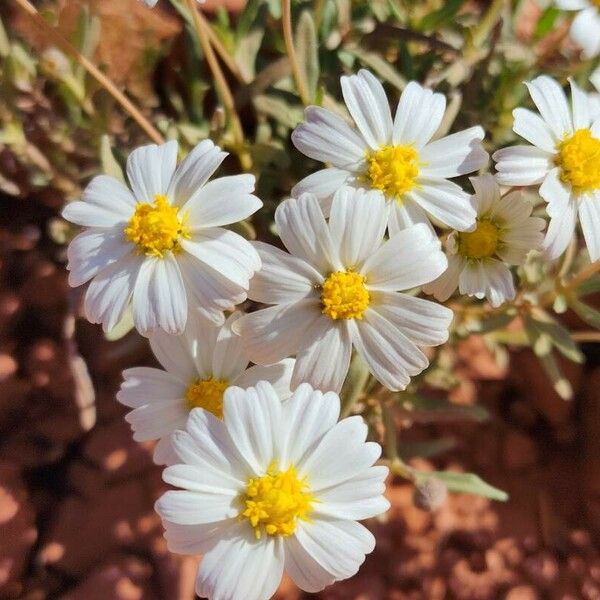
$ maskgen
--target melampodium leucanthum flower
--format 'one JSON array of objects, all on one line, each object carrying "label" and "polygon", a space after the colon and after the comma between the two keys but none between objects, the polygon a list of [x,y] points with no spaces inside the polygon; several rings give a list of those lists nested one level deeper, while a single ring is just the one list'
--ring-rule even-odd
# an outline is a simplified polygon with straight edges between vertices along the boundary
[{"label": "melampodium leucanthum flower", "polygon": [[420,286],[438,277],[448,267],[438,239],[429,226],[419,224],[400,231],[388,241],[383,241],[387,219],[387,210],[382,194],[344,187],[334,195],[328,224],[317,199],[311,194],[285,201],[276,208],[275,220],[280,237],[290,254],[263,243],[254,243],[262,259],[263,267],[251,281],[249,297],[259,302],[276,305],[241,317],[234,325],[234,331],[240,334],[252,362],[265,365],[273,364],[288,356],[297,355],[291,389],[306,381],[320,390],[339,391],[348,371],[353,345],[379,382],[392,390],[404,389],[412,377],[427,367],[428,361],[420,346],[436,346],[447,340],[452,311],[438,304],[399,292]]},{"label": "melampodium leucanthum flower", "polygon": [[571,25],[570,31],[570,35],[573,40],[582,50],[584,58],[591,58],[600,54],[600,0],[555,0],[556,6],[561,9],[569,11],[578,11]]},{"label": "melampodium leucanthum flower", "polygon": [[170,434],[177,429],[183,429],[190,411],[194,408],[203,408],[221,419],[223,415],[223,395],[230,386],[247,388],[262,380],[271,383],[282,399],[291,396],[290,381],[294,363],[292,358],[267,367],[259,366],[248,367],[249,361],[242,347],[240,338],[232,332],[231,326],[240,317],[240,313],[234,312],[221,327],[198,316],[190,315],[184,333],[180,336],[174,336],[161,332],[150,336],[150,345],[155,355],[165,370],[145,367],[130,368],[123,372],[124,380],[116,397],[121,403],[134,409],[125,416],[134,431],[134,439],[138,441],[159,440],[154,453],[155,463],[168,465],[174,459],[170,445]]},{"label": "melampodium leucanthum flower", "polygon": [[384,466],[372,466],[380,456],[381,448],[376,442],[365,442],[368,428],[360,415],[338,421],[340,408],[338,395],[313,390],[309,384],[302,384],[290,399],[282,402],[270,384],[261,382],[247,391],[232,387],[225,392],[223,420],[216,419],[211,413],[196,408],[191,413],[185,430],[174,433],[173,446],[179,462],[165,469],[162,479],[181,490],[167,492],[156,502],[156,509],[162,518],[169,549],[175,553],[204,555],[197,574],[196,593],[211,600],[266,600],[274,594],[285,570],[301,589],[315,593],[331,583],[353,576],[376,544],[373,535],[357,521],[381,514],[390,507],[383,495],[388,468]]},{"label": "melampodium leucanthum flower", "polygon": [[431,142],[441,124],[446,105],[445,97],[411,81],[402,93],[394,120],[382,85],[369,71],[361,70],[358,74],[341,78],[342,91],[346,105],[358,129],[354,129],[341,117],[323,108],[312,106],[305,110],[305,122],[299,125],[292,134],[293,144],[306,155],[334,166],[317,172],[300,181],[292,191],[292,196],[297,197],[306,192],[314,193],[321,201],[327,214],[333,193],[343,185],[375,190],[387,200],[390,234],[416,223],[429,223],[430,218],[444,225],[463,231],[471,228],[475,221],[475,214],[469,202],[469,196],[456,184],[446,179],[476,171],[488,162],[488,154],[482,149],[483,129],[477,126]]},{"label": "melampodium leucanthum flower", "polygon": [[557,258],[565,251],[574,235],[578,214],[591,261],[600,259],[600,114],[596,113],[590,102],[590,96],[582,91],[575,83],[571,81],[571,107],[559,83],[547,76],[541,76],[526,84],[540,115],[523,108],[513,110],[514,121],[513,130],[534,146],[514,146],[497,151],[493,156],[496,161],[497,179],[501,185],[520,186],[541,184],[538,192],[547,203],[547,210],[550,220],[544,246],[550,258]]},{"label": "melampodium leucanthum flower", "polygon": [[84,310],[89,321],[103,324],[104,331],[112,329],[131,302],[135,327],[145,336],[160,329],[172,334],[180,334],[185,326],[189,310],[197,310],[216,323],[224,322],[223,311],[245,300],[250,278],[260,267],[260,259],[251,244],[239,235],[221,227],[247,218],[263,205],[253,193],[256,178],[251,175],[228,176],[207,182],[227,154],[209,140],[203,140],[176,169],[178,145],[173,141],[160,146],[152,145],[139,148],[131,153],[127,162],[127,175],[131,190],[114,178],[104,175],[94,178],[84,191],[82,200],[68,204],[62,212],[65,219],[88,228],[73,239],[68,248],[69,284],[78,286],[92,280],[85,295]]},{"label": "melampodium leucanthum flower", "polygon": [[477,213],[477,224],[475,230],[468,232],[453,231],[446,240],[448,268],[439,278],[423,287],[423,291],[434,295],[437,300],[446,301],[458,287],[460,293],[482,298],[486,296],[494,308],[515,297],[514,281],[509,266],[523,264],[529,251],[542,245],[544,219],[530,216],[534,205],[522,197],[521,192],[513,192],[501,197],[499,186],[491,174],[470,178],[476,193],[472,198],[472,203]]}]

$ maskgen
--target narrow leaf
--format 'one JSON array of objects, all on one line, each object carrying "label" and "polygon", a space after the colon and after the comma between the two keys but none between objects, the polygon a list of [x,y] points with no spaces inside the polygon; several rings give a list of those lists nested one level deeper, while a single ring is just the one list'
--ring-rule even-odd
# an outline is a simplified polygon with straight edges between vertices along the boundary
[{"label": "narrow leaf", "polygon": [[487,483],[477,475],[472,473],[463,473],[447,471],[428,472],[415,472],[416,480],[418,484],[431,477],[435,477],[446,485],[449,491],[466,493],[477,495],[504,502],[509,498],[507,493]]},{"label": "narrow leaf", "polygon": [[303,11],[298,22],[295,39],[296,52],[301,70],[308,89],[311,101],[314,101],[316,97],[319,75],[319,67],[318,44],[315,22],[309,11]]}]

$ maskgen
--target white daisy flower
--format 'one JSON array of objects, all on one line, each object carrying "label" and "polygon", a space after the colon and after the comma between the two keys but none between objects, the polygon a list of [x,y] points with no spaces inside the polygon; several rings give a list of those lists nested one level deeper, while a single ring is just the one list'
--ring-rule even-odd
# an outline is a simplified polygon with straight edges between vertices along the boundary
[{"label": "white daisy flower", "polygon": [[156,464],[168,464],[172,462],[172,453],[169,440],[172,432],[184,428],[190,409],[203,408],[219,418],[223,418],[223,397],[226,390],[232,386],[247,388],[262,380],[270,382],[282,398],[291,396],[290,381],[294,363],[291,358],[268,367],[258,366],[248,367],[249,361],[242,347],[240,338],[232,332],[231,326],[241,315],[237,312],[231,315],[221,327],[199,317],[190,317],[183,335],[174,336],[161,332],[150,336],[150,344],[155,355],[165,370],[145,367],[130,368],[123,372],[124,380],[117,395],[119,402],[134,409],[125,416],[133,429],[135,441],[159,440],[154,455]]},{"label": "white daisy flower", "polygon": [[292,380],[292,390],[304,381],[323,391],[339,391],[347,373],[353,345],[379,381],[391,390],[404,390],[410,379],[428,366],[428,360],[419,346],[436,346],[447,340],[452,311],[435,303],[398,292],[420,286],[438,277],[448,266],[439,241],[428,226],[419,224],[401,231],[383,243],[387,212],[382,194],[344,187],[335,194],[328,224],[316,197],[310,194],[283,202],[275,212],[275,220],[281,240],[290,254],[263,243],[255,243],[264,265],[252,280],[249,297],[259,302],[276,305],[244,316],[235,323],[234,330],[241,335],[251,360],[258,364],[268,365],[295,354],[297,359]]},{"label": "white daisy flower", "polygon": [[353,576],[376,544],[373,535],[357,521],[381,514],[390,507],[383,495],[388,468],[384,466],[372,466],[380,456],[381,448],[377,443],[365,441],[369,429],[361,417],[355,416],[338,421],[340,406],[338,395],[313,390],[309,384],[302,384],[288,401],[281,402],[271,384],[261,382],[246,391],[231,387],[224,395],[224,420],[218,420],[206,411],[192,410],[187,425],[187,431],[179,431],[172,437],[178,463],[166,468],[163,475],[165,482],[182,489],[167,492],[156,502],[156,509],[163,520],[168,547],[174,553],[204,555],[197,574],[196,593],[211,600],[266,600],[274,594],[281,580],[284,569],[299,587],[308,592],[316,592],[333,583]]},{"label": "white daisy flower", "polygon": [[474,127],[431,142],[432,138],[442,121],[446,105],[445,97],[413,82],[409,83],[403,92],[393,121],[383,86],[369,71],[361,70],[357,75],[341,77],[341,86],[346,105],[358,129],[353,128],[341,117],[323,108],[312,106],[305,110],[306,121],[298,126],[292,134],[293,143],[305,155],[332,165],[305,178],[292,189],[292,196],[297,197],[306,192],[315,194],[322,202],[326,215],[333,195],[343,184],[377,190],[388,202],[390,234],[417,223],[429,223],[430,218],[442,224],[462,231],[470,229],[474,224],[475,216],[467,194],[456,184],[446,179],[476,171],[488,162],[488,155],[480,145],[485,133],[481,127]]},{"label": "white daisy flower", "polygon": [[115,178],[104,175],[94,178],[84,191],[82,200],[68,204],[63,211],[64,218],[87,228],[72,240],[68,249],[69,284],[79,286],[91,280],[85,296],[84,309],[86,317],[93,323],[102,323],[105,332],[113,328],[131,303],[135,327],[145,336],[158,329],[179,335],[185,327],[189,305],[217,323],[224,322],[223,311],[245,300],[250,278],[260,267],[260,259],[249,242],[237,234],[221,227],[249,217],[263,204],[253,193],[255,182],[254,175],[243,175],[224,177],[208,182],[227,154],[209,140],[205,140],[196,146],[184,161],[176,168],[178,146],[174,140],[161,146],[151,145],[135,149],[127,160],[127,173],[131,191]]},{"label": "white daisy flower", "polygon": [[497,180],[501,185],[522,186],[541,184],[539,193],[548,204],[547,211],[551,221],[543,244],[550,258],[557,258],[565,251],[574,234],[578,215],[592,262],[600,258],[600,115],[595,115],[590,105],[590,97],[571,81],[572,106],[570,107],[564,92],[557,82],[548,76],[541,76],[526,84],[540,114],[519,107],[513,111],[514,121],[513,130],[532,144],[506,148],[495,152]]},{"label": "white daisy flower", "polygon": [[557,7],[563,10],[572,11],[578,11],[571,25],[570,31],[570,35],[575,44],[582,49],[582,53],[585,58],[592,58],[600,54],[600,0],[556,0],[555,2]]},{"label": "white daisy flower", "polygon": [[458,287],[460,293],[480,298],[487,297],[493,307],[499,306],[506,301],[515,298],[515,289],[509,265],[519,265],[523,263],[530,250],[540,246],[543,239],[544,219],[530,216],[534,205],[522,197],[521,192],[513,192],[501,197],[500,189],[493,176],[488,174],[470,179],[476,192],[471,201],[478,214],[476,229],[470,232],[452,232],[447,239],[448,269],[435,281],[422,287],[423,291],[433,295],[439,301],[446,301]]}]

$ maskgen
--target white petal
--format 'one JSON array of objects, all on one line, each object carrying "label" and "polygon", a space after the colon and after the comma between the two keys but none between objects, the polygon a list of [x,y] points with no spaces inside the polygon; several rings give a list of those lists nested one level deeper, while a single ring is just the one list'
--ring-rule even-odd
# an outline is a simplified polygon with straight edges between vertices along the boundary
[{"label": "white petal", "polygon": [[318,269],[322,273],[328,273],[342,268],[322,211],[316,197],[307,194],[298,199],[290,198],[279,205],[275,213],[275,221],[279,235],[286,248],[291,254],[301,258]]},{"label": "white petal", "polygon": [[246,219],[262,207],[262,203],[256,196],[252,195],[255,185],[255,176],[247,174],[223,177],[209,182],[204,186],[184,205],[182,210],[188,213],[188,225],[192,231],[206,228],[223,226]]},{"label": "white petal", "polygon": [[502,234],[502,244],[498,249],[497,254],[505,263],[509,264],[518,265],[523,264],[530,250],[540,248],[542,244],[544,236],[542,232],[546,225],[546,220],[536,217],[528,217],[527,219],[516,226],[510,228]]},{"label": "white petal", "polygon": [[514,121],[513,130],[519,135],[535,146],[549,153],[554,153],[556,149],[556,145],[560,140],[553,132],[549,125],[536,113],[527,109],[521,108],[516,108],[513,112]]},{"label": "white petal", "polygon": [[569,106],[564,92],[559,84],[549,76],[541,75],[532,81],[526,83],[533,101],[536,105],[542,117],[558,139],[562,139],[566,134],[573,132],[573,126]]},{"label": "white petal", "polygon": [[136,281],[132,299],[133,307],[133,316],[136,327],[142,335],[148,335],[159,328],[174,335],[180,335],[183,331],[186,323],[188,306],[186,292],[182,276],[177,261],[171,252],[167,252],[163,258],[152,258],[146,257],[141,267]]},{"label": "white petal", "polygon": [[120,223],[122,227],[132,215],[135,205],[135,200],[129,190],[118,180],[105,175],[101,175],[94,178],[85,189],[82,196],[82,201],[73,202],[66,205],[62,212],[63,218],[80,225],[92,227],[112,227]]},{"label": "white petal", "polygon": [[268,304],[289,303],[315,294],[315,286],[323,282],[323,276],[308,263],[300,258],[291,255],[273,246],[260,242],[254,242],[253,245],[258,252],[262,262],[262,267],[254,276],[250,282],[250,288],[248,294],[251,299]]},{"label": "white petal", "polygon": [[470,180],[475,191],[475,195],[472,200],[477,212],[478,216],[482,216],[488,214],[496,204],[500,202],[500,188],[491,173],[476,177],[471,177]]},{"label": "white petal", "polygon": [[394,392],[405,389],[411,377],[421,373],[429,364],[424,353],[394,325],[374,309],[369,308],[364,315],[363,320],[350,323],[353,343],[358,353],[367,364],[372,374],[384,385]]},{"label": "white petal", "polygon": [[132,410],[125,416],[125,420],[129,423],[134,432],[133,439],[139,441],[155,440],[169,435],[177,429],[181,429],[185,426],[187,415],[184,399],[180,397],[173,400],[165,400],[153,403],[146,404]]},{"label": "white petal", "polygon": [[454,177],[470,173],[478,170],[488,163],[489,157],[488,153],[483,149],[481,142],[485,135],[483,128],[477,126],[444,137],[426,145],[419,154],[419,158],[426,164],[421,169],[420,176],[426,178],[439,178]]},{"label": "white petal", "polygon": [[73,287],[79,286],[88,281],[107,268],[121,260],[125,255],[131,252],[132,246],[125,241],[122,229],[117,227],[113,229],[98,229],[94,228],[85,230],[78,234],[70,243],[67,250],[69,277],[69,284]]},{"label": "white petal", "polygon": [[184,490],[168,491],[161,496],[155,505],[155,509],[162,518],[168,521],[182,525],[188,525],[208,523],[213,523],[237,516],[239,509],[236,493],[225,493],[219,488],[211,489],[208,485],[204,491],[190,491]]},{"label": "white petal", "polygon": [[231,383],[245,390],[248,387],[255,386],[260,381],[267,381],[272,385],[278,397],[285,399],[291,397],[291,379],[295,363],[295,359],[285,359],[282,361],[270,366],[255,365],[246,370]]},{"label": "white petal", "polygon": [[351,478],[373,465],[381,453],[381,447],[375,442],[365,442],[368,428],[361,416],[354,416],[343,419],[326,432],[314,448],[306,454],[305,458],[296,465],[299,478],[306,476],[312,493],[328,488]]},{"label": "white petal", "polygon": [[314,559],[320,565],[335,576],[336,580],[346,579],[354,575],[364,561],[365,555],[373,550],[375,545],[375,540],[373,536],[365,527],[354,521],[344,520],[319,520],[312,523],[299,522],[296,532],[296,538],[301,545]]},{"label": "white petal", "polygon": [[497,172],[496,179],[500,185],[514,186],[521,185],[533,185],[541,183],[549,171],[554,167],[551,154],[532,146],[514,146],[499,150],[494,153],[492,158],[496,161],[496,168]]},{"label": "white petal", "polygon": [[434,93],[415,82],[410,81],[403,91],[396,112],[393,128],[393,145],[414,145],[418,150],[427,144],[441,124],[446,105],[446,99],[442,94]]},{"label": "white petal", "polygon": [[[198,371],[192,353],[192,341],[187,334],[191,319],[189,319],[184,334],[175,336],[160,330],[155,331],[149,338],[151,348],[156,358],[167,371],[178,376],[180,380],[188,384],[198,377]],[[202,340],[203,345],[206,340]]]},{"label": "white petal", "polygon": [[297,387],[290,399],[285,401],[282,406],[282,422],[280,456],[281,467],[285,467],[289,464],[299,465],[304,459],[307,453],[312,451],[327,431],[334,427],[338,421],[340,410],[340,400],[337,394],[330,392],[324,394],[318,390],[314,390],[310,384],[304,383]]},{"label": "white petal", "polygon": [[466,231],[473,228],[477,216],[470,202],[469,196],[461,187],[454,183],[443,179],[419,179],[419,185],[410,192],[409,197],[438,221],[444,225],[460,231]]},{"label": "white petal", "polygon": [[548,203],[547,212],[551,217],[558,213],[562,213],[571,201],[571,191],[567,184],[563,183],[560,178],[560,168],[554,168],[547,175],[539,189],[540,196]]},{"label": "white petal", "polygon": [[592,58],[600,54],[600,36],[598,33],[600,29],[600,13],[597,8],[592,7],[577,14],[571,26],[570,34],[575,43],[582,48],[584,58]]},{"label": "white petal", "polygon": [[270,365],[294,354],[312,341],[317,333],[316,327],[322,316],[319,299],[303,300],[290,304],[271,307],[245,315],[235,323],[234,330],[237,334],[241,335],[244,346],[252,362],[264,365]]},{"label": "white petal", "polygon": [[589,4],[588,0],[554,0],[557,7],[563,10],[581,10],[587,8]]},{"label": "white petal", "polygon": [[392,292],[378,292],[377,297],[376,310],[389,321],[395,325],[400,331],[416,344],[422,346],[436,346],[448,341],[448,330],[453,318],[452,310],[433,302],[405,294]]},{"label": "white petal", "polygon": [[200,142],[188,155],[182,162],[177,169],[168,188],[168,194],[176,205],[182,206],[197,193],[217,169],[228,154],[223,151],[210,140],[206,139]]},{"label": "white petal", "polygon": [[320,491],[317,496],[318,504],[315,505],[315,510],[318,514],[334,518],[358,520],[374,517],[387,511],[390,505],[383,495],[385,488],[385,480],[389,473],[388,467],[383,466],[374,466],[367,469],[350,479],[342,483]]},{"label": "white petal", "polygon": [[175,487],[189,491],[210,494],[220,494],[234,498],[238,496],[240,491],[238,485],[232,484],[232,480],[228,478],[224,478],[219,471],[212,469],[205,469],[195,465],[185,464],[174,464],[165,469],[162,476],[165,483]]},{"label": "white petal", "polygon": [[265,536],[256,541],[251,527],[246,523],[242,523],[226,537],[219,540],[204,557],[200,565],[196,582],[196,592],[198,596],[207,597],[213,600],[267,600],[273,596],[282,578],[284,561],[283,541],[280,537]]},{"label": "white petal", "polygon": [[162,466],[174,464],[178,462],[177,456],[173,449],[171,441],[171,435],[167,435],[158,440],[154,448],[153,457],[153,462],[157,465]]},{"label": "white petal", "polygon": [[459,278],[459,289],[461,293],[478,297],[478,298],[487,297],[493,307],[498,307],[506,301],[514,298],[515,292],[512,275],[509,268],[500,261],[493,259],[485,259],[487,260],[468,261],[462,271]]},{"label": "white petal", "polygon": [[336,168],[326,168],[309,175],[296,184],[292,189],[291,196],[297,198],[306,193],[310,193],[321,199],[332,196],[339,188],[343,186],[351,175],[348,171]]},{"label": "white petal", "polygon": [[427,294],[433,295],[435,299],[441,302],[445,302],[454,292],[458,286],[459,275],[463,268],[465,262],[462,257],[455,255],[447,255],[448,263],[448,268],[435,280],[423,286],[423,292]]},{"label": "white petal", "polygon": [[132,253],[115,263],[94,278],[87,290],[84,302],[84,312],[87,319],[92,323],[102,323],[104,331],[110,331],[119,321],[129,303],[139,271],[143,262],[143,257]]},{"label": "white petal", "polygon": [[170,373],[158,369],[146,367],[135,367],[123,371],[124,380],[116,396],[117,400],[126,406],[136,408],[148,404],[178,399],[183,399],[186,388],[185,383],[178,377]]},{"label": "white petal", "polygon": [[178,524],[167,521],[162,521],[165,528],[165,537],[169,551],[174,553],[191,555],[204,554],[210,551],[216,544],[219,540],[227,539],[239,524],[238,519],[232,519],[214,523],[183,525]]},{"label": "white petal", "polygon": [[196,298],[195,308],[215,324],[220,324],[224,322],[223,310],[227,310],[247,299],[245,290],[225,276],[189,254],[183,253],[178,256],[178,261],[188,292]]},{"label": "white petal", "polygon": [[378,192],[367,192],[363,190],[343,187],[334,195],[329,221],[329,227],[334,246],[338,248],[341,262],[345,268],[358,270],[369,256],[378,249],[383,239],[387,223],[387,214],[388,210],[382,194]]},{"label": "white petal", "polygon": [[228,388],[225,393],[223,409],[224,413],[224,422],[231,439],[244,459],[257,475],[264,475],[268,467],[277,456],[276,452],[281,421],[281,401],[270,384],[264,381],[246,390],[235,387]]},{"label": "white petal", "polygon": [[156,195],[166,195],[172,177],[176,167],[178,145],[176,141],[170,141],[161,145],[149,145],[138,148],[129,155],[126,168],[128,179],[137,202],[154,202]]},{"label": "white petal", "polygon": [[441,244],[428,227],[420,224],[399,232],[383,244],[366,262],[361,270],[361,274],[367,276],[367,285],[369,289],[377,289],[393,291],[410,289],[436,279],[446,269],[447,263],[446,257],[441,250]]},{"label": "white petal", "polygon": [[216,417],[211,413],[199,408],[190,411],[184,431],[176,431],[172,436],[172,442],[173,448],[178,458],[177,462],[196,466],[205,471],[213,471],[220,474],[223,479],[229,481],[233,487],[241,488],[245,486],[248,477],[252,475],[252,471],[238,451],[228,433],[224,422]]},{"label": "white petal", "polygon": [[357,170],[363,162],[368,148],[366,143],[355,130],[350,127],[341,117],[325,109],[313,105],[305,109],[305,122],[296,127],[291,136],[292,142],[298,150],[307,156],[319,161],[331,163],[335,167],[352,171]]},{"label": "white petal", "polygon": [[388,201],[388,228],[390,237],[395,236],[400,231],[421,223],[427,226],[432,232],[434,231],[431,225],[427,214],[417,203],[406,197],[400,203],[394,200]]},{"label": "white petal", "polygon": [[256,251],[249,242],[234,232],[220,228],[213,228],[209,229],[203,229],[190,240],[181,240],[181,248],[222,275],[244,290],[248,290],[250,278],[261,267],[260,259]]},{"label": "white petal", "polygon": [[330,391],[339,392],[349,369],[352,347],[350,336],[345,321],[339,322],[332,321],[329,317],[322,316],[321,321],[322,325],[318,326],[321,331],[319,336],[308,346],[304,348],[297,354],[296,363],[292,380],[292,388],[294,389],[303,382],[309,383],[316,389],[323,391]]},{"label": "white petal", "polygon": [[231,381],[237,377],[244,371],[248,364],[249,360],[243,348],[241,338],[232,332],[232,325],[242,316],[240,312],[235,312],[229,316],[225,323],[219,330],[212,360],[212,373],[215,378]]},{"label": "white petal", "polygon": [[577,85],[573,79],[570,79],[572,106],[574,129],[589,128],[592,121],[592,108],[590,105],[590,95],[586,93]]},{"label": "white petal", "polygon": [[600,193],[596,192],[594,196],[589,195],[582,198],[579,207],[579,215],[582,229],[591,261],[593,262],[600,259]]},{"label": "white petal", "polygon": [[285,555],[285,570],[295,583],[300,589],[310,593],[315,593],[334,583],[336,577],[328,571],[308,552],[302,546],[295,536],[290,536],[284,539]]},{"label": "white petal", "polygon": [[361,133],[373,150],[389,143],[392,132],[392,118],[386,95],[382,85],[369,71],[362,69],[355,75],[341,77],[341,87],[345,103],[352,117]]},{"label": "white petal", "polygon": [[501,226],[505,228],[507,227],[512,228],[525,221],[529,218],[533,209],[533,205],[532,201],[524,197],[520,191],[517,191],[506,194],[503,198],[498,197],[493,204],[489,213],[491,218],[498,221]]}]

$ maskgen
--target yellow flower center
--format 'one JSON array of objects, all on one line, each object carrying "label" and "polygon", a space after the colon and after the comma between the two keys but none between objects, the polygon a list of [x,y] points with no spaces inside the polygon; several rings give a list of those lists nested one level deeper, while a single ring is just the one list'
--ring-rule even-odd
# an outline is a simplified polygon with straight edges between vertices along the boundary
[{"label": "yellow flower center", "polygon": [[286,471],[280,471],[276,468],[276,464],[271,464],[265,476],[252,478],[248,481],[245,493],[240,497],[243,506],[240,518],[249,520],[250,524],[254,529],[256,538],[260,540],[263,531],[272,536],[279,535],[288,536],[294,533],[298,519],[306,520],[315,500],[310,493],[309,487],[305,479],[299,479],[294,466],[290,466]]},{"label": "yellow flower center", "polygon": [[579,129],[571,136],[563,140],[558,146],[558,155],[555,162],[561,169],[560,179],[565,183],[570,184],[576,193],[585,193],[600,189],[600,139],[593,137],[590,129]]},{"label": "yellow flower center", "polygon": [[460,254],[467,258],[478,259],[490,257],[496,252],[499,240],[499,228],[490,221],[478,221],[476,229],[471,232],[459,232],[458,249]]},{"label": "yellow flower center", "polygon": [[322,294],[321,293],[322,313],[335,320],[340,319],[362,319],[363,314],[370,302],[370,296],[365,284],[365,277],[351,271],[346,272],[335,272],[330,275],[321,286]]},{"label": "yellow flower center", "polygon": [[189,410],[196,408],[202,408],[210,412],[219,419],[223,419],[223,395],[229,384],[228,380],[211,378],[204,380],[195,380],[188,388],[185,395],[186,404]]},{"label": "yellow flower center", "polygon": [[178,207],[171,205],[166,196],[157,195],[153,203],[138,203],[134,213],[130,219],[124,233],[127,239],[138,246],[139,251],[149,256],[163,257],[165,252],[170,251],[176,252],[180,251],[179,238],[189,239],[190,233],[186,226],[187,214],[180,218],[178,214]]},{"label": "yellow flower center", "polygon": [[411,146],[400,145],[396,146],[385,146],[367,155],[368,170],[367,174],[372,186],[377,189],[382,190],[386,196],[399,200],[408,192],[415,187],[419,171],[419,156],[417,150]]}]

